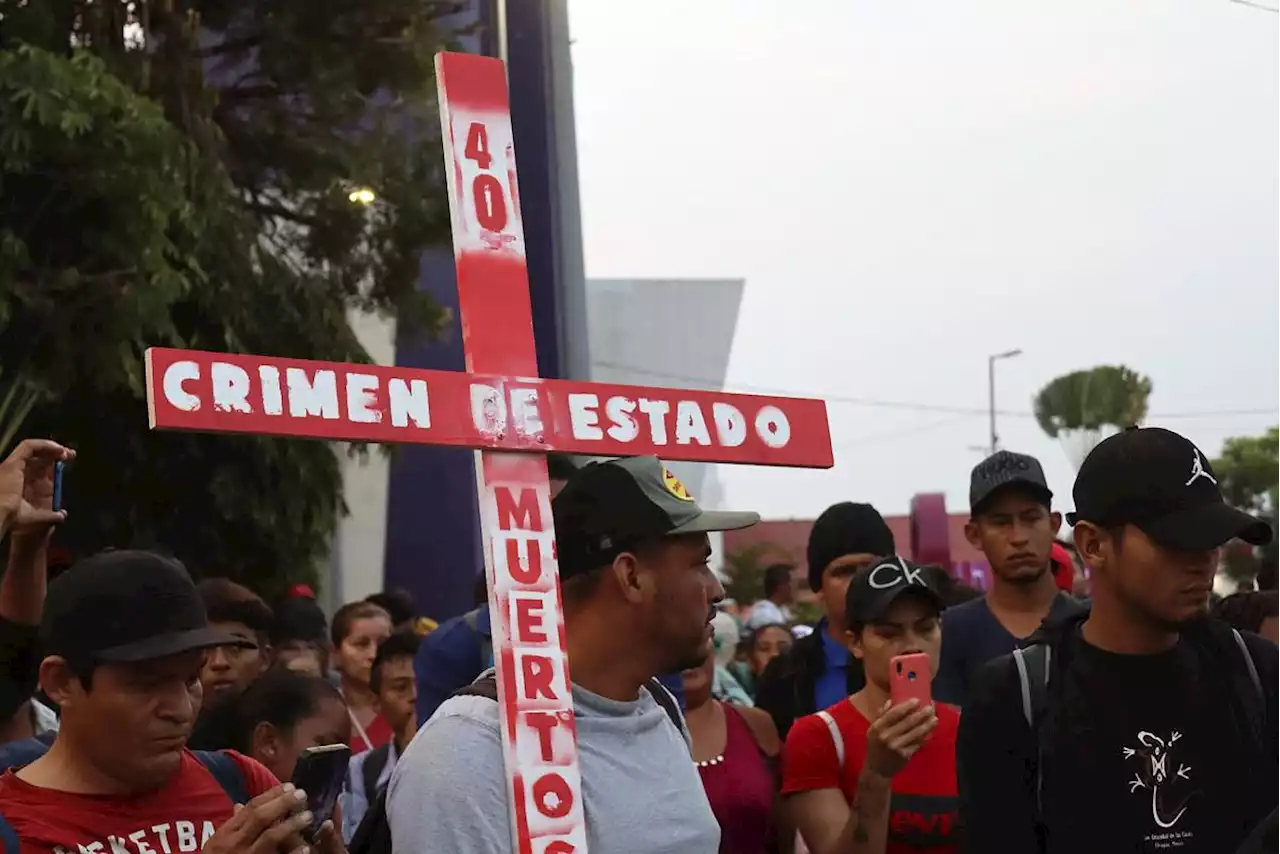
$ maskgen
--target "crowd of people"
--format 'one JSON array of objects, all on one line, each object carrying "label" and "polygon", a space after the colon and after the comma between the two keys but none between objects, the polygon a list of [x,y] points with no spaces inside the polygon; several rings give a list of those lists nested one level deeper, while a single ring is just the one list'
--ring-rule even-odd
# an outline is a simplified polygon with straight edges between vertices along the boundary
[{"label": "crowd of people", "polygon": [[[653,456],[577,465],[555,454],[548,461],[588,848],[608,854],[875,854],[1258,853],[1276,850],[1277,762],[1277,597],[1273,566],[1256,586],[1217,601],[1211,590],[1224,547],[1235,540],[1261,546],[1273,536],[1268,524],[1226,504],[1208,459],[1187,438],[1157,427],[1126,430],[1098,444],[1081,466],[1073,489],[1070,540],[1057,539],[1063,520],[1038,460],[1001,450],[973,468],[966,535],[991,566],[991,589],[981,593],[905,556],[881,514],[869,504],[842,501],[813,523],[803,567],[770,566],[755,603],[727,603],[711,560],[710,534],[751,526],[758,514],[701,509]],[[9,543],[0,590],[0,842],[5,854],[232,854],[502,853],[513,851],[487,595],[480,577],[474,609],[436,625],[401,591],[379,593],[326,614],[305,585],[274,602],[207,570],[198,581],[172,556],[123,548],[88,556],[48,581],[47,549],[66,512],[52,510],[53,466],[76,455],[53,441],[25,440],[0,465],[0,532]],[[332,816],[317,816],[296,780],[304,758],[335,744],[350,747],[345,779]],[[796,622],[795,575],[801,574],[824,613],[814,626]]]}]

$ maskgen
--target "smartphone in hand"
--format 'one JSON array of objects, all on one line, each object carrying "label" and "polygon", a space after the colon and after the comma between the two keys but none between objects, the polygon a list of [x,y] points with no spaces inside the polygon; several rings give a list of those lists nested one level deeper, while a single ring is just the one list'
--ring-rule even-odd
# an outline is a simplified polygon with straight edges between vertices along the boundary
[{"label": "smartphone in hand", "polygon": [[922,708],[932,704],[931,690],[932,672],[929,658],[926,653],[910,653],[893,657],[890,661],[890,698],[893,705],[897,705],[916,698]]},{"label": "smartphone in hand", "polygon": [[308,748],[301,753],[292,776],[292,783],[307,794],[307,808],[314,816],[313,824],[307,832],[308,840],[313,841],[321,825],[332,818],[337,801],[344,785],[351,753],[350,748],[344,744],[332,744]]}]

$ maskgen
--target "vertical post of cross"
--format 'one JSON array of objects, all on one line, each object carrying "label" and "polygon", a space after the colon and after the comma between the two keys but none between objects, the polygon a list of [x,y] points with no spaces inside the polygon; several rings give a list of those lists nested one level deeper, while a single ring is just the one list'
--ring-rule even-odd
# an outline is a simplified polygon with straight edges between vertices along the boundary
[{"label": "vertical post of cross", "polygon": [[[539,455],[477,451],[476,466],[513,838],[513,849],[521,854],[585,852],[586,843],[569,674],[566,660],[545,457]],[[502,60],[444,52],[435,58],[466,367],[468,372],[531,378],[538,376],[505,66]],[[504,388],[471,401],[479,421],[487,411],[495,423],[516,424],[505,417],[509,405]]]}]

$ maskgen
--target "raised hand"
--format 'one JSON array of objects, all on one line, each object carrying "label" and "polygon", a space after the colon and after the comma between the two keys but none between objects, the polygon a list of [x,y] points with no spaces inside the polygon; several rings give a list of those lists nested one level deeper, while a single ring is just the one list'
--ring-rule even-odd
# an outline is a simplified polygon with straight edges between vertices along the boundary
[{"label": "raised hand", "polygon": [[0,536],[12,529],[16,533],[41,536],[67,517],[65,511],[52,511],[54,463],[74,459],[76,452],[53,441],[40,439],[26,439],[19,443],[0,465]]}]

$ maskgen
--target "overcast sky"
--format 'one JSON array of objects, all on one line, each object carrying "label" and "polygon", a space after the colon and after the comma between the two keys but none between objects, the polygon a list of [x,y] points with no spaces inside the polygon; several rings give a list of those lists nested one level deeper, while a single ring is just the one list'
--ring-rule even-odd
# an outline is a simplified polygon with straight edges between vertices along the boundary
[{"label": "overcast sky", "polygon": [[[1277,422],[1280,211],[1277,15],[1224,0],[963,0],[650,0],[642,4],[572,0],[571,15],[586,269],[589,277],[742,277],[747,281],[727,388],[846,398],[829,403],[837,467],[814,472],[724,466],[725,503],[760,510],[767,518],[810,517],[838,499],[870,500],[887,513],[905,511],[913,493],[945,490],[951,511],[966,510],[968,473],[987,441],[987,354],[1020,347],[1025,355],[998,364],[999,430],[1004,446],[1038,455],[1067,510],[1073,472],[1061,447],[1041,433],[1029,411],[1034,392],[1058,374],[1103,363],[1124,363],[1152,377],[1151,422],[1180,430],[1214,455],[1226,436],[1256,433]],[[954,408],[955,412],[858,404],[850,400],[890,401]]]}]

